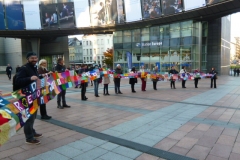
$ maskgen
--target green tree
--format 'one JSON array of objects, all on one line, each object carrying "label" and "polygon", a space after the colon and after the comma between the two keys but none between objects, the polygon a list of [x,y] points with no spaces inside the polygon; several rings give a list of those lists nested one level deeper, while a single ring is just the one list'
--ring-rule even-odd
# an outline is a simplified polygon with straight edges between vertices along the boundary
[{"label": "green tree", "polygon": [[114,50],[112,49],[108,49],[108,50],[104,52],[104,58],[102,62],[105,64],[107,64],[105,65],[109,68],[112,68],[113,66],[113,60]]}]

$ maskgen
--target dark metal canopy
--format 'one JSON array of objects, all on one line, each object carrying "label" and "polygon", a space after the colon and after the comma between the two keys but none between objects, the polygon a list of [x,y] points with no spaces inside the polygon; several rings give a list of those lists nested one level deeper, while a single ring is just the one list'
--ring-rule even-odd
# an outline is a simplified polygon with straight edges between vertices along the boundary
[{"label": "dark metal canopy", "polygon": [[139,21],[121,24],[112,26],[98,27],[79,28],[71,29],[63,29],[59,28],[58,30],[28,30],[14,31],[6,30],[0,31],[0,37],[24,38],[35,38],[54,37],[58,37],[71,35],[86,34],[102,34],[111,33],[118,30],[126,30],[140,28],[149,27],[151,26],[167,24],[176,22],[189,20],[208,21],[222,17],[231,14],[235,13],[240,11],[240,0],[232,0],[228,1],[224,1],[222,2],[188,11],[184,11],[180,13],[174,15],[164,16],[152,19],[146,19]]}]

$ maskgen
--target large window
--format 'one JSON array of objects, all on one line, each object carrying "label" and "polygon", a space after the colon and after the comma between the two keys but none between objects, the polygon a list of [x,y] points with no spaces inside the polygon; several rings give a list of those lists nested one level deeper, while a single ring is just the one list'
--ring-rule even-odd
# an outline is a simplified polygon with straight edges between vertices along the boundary
[{"label": "large window", "polygon": [[142,42],[147,41],[149,41],[149,28],[143,28],[141,32],[142,32],[141,35],[141,40]]}]

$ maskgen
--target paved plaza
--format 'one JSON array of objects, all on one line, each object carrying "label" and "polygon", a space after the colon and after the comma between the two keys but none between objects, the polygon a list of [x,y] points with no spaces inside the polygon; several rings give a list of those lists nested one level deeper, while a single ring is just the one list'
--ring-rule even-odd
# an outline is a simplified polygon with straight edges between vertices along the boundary
[{"label": "paved plaza", "polygon": [[[210,79],[203,79],[199,81],[199,88],[194,88],[194,81],[186,81],[186,89],[181,89],[181,82],[176,82],[176,89],[170,89],[170,82],[159,82],[157,86],[158,90],[153,90],[152,83],[149,79],[145,93],[141,91],[140,82],[136,86],[136,93],[132,93],[127,79],[122,80],[121,87],[122,95],[115,95],[112,81],[110,84],[110,96],[103,96],[103,85],[99,87],[100,97],[95,97],[93,91],[93,86],[88,86],[87,93],[88,101],[81,101],[81,96],[80,89],[71,88],[67,90],[67,103],[73,107],[65,109],[57,109],[56,98],[47,104],[48,115],[52,116],[52,120],[42,121],[39,115],[35,123],[35,128],[38,132],[43,134],[40,145],[31,145],[25,144],[25,139],[22,129],[5,144],[0,149],[0,159],[3,160],[75,160],[129,160],[133,159],[140,160],[160,160],[164,159],[177,160],[189,160],[193,159],[208,160],[240,160],[240,135],[239,131],[240,123],[240,77],[220,76],[217,82],[217,89],[210,89]],[[7,92],[11,91],[12,86],[6,75],[0,75],[0,90]]]}]

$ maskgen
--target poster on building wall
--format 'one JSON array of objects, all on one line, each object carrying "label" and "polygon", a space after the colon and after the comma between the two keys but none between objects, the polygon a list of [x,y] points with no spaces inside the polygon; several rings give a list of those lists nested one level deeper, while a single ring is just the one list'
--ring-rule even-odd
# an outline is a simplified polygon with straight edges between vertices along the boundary
[{"label": "poster on building wall", "polygon": [[4,14],[3,1],[0,0],[0,30],[5,30],[6,29],[5,26],[4,18]]},{"label": "poster on building wall", "polygon": [[195,1],[191,0],[184,0],[184,4],[185,10],[186,11],[202,7],[206,6],[206,1],[204,0],[193,0]]},{"label": "poster on building wall", "polygon": [[122,23],[124,23],[125,19],[124,18],[123,4],[123,0],[90,0],[90,7],[91,25],[94,26],[99,26],[112,25]]},{"label": "poster on building wall", "polygon": [[206,0],[207,5],[209,5],[220,2],[224,1],[228,1],[226,0]]},{"label": "poster on building wall", "polygon": [[162,0],[162,11],[164,15],[170,15],[175,14],[181,12],[182,12],[183,8],[182,0]]},{"label": "poster on building wall", "polygon": [[74,0],[74,9],[76,20],[76,27],[90,27],[90,24],[89,3],[87,0]]},{"label": "poster on building wall", "polygon": [[23,12],[22,14],[23,7],[20,1],[5,1],[6,16],[7,26],[9,30],[23,30],[25,26],[24,27],[24,23]]},{"label": "poster on building wall", "polygon": [[73,2],[69,2],[65,3],[58,3],[58,10],[59,16],[58,14],[59,20],[60,28],[73,28],[75,27],[74,20],[74,6]]},{"label": "poster on building wall", "polygon": [[143,18],[146,19],[151,18],[155,18],[161,16],[162,13],[161,10],[160,0],[142,0],[142,10]]},{"label": "poster on building wall", "polygon": [[37,29],[41,29],[40,14],[39,4],[39,0],[36,0],[32,1],[23,1],[24,13],[26,29],[29,30]]},{"label": "poster on building wall", "polygon": [[139,0],[125,0],[124,6],[125,6],[126,22],[138,21],[142,20],[141,5],[141,1]]},{"label": "poster on building wall", "polygon": [[59,17],[58,15],[57,8],[56,4],[42,4],[41,6],[42,22],[42,27],[45,29],[52,29],[57,30],[58,28],[58,21]]}]

